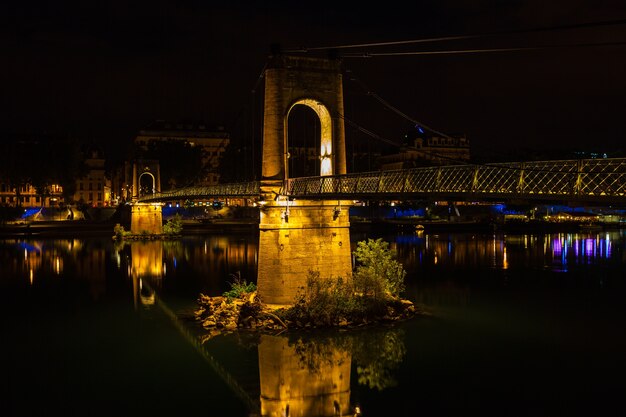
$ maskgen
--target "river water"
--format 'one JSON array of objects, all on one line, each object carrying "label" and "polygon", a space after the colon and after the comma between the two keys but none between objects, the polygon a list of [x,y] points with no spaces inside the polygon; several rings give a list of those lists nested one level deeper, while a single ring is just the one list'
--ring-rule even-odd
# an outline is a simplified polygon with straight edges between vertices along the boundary
[{"label": "river water", "polygon": [[135,242],[117,246],[108,236],[77,239],[0,240],[0,288],[2,311],[2,372],[0,398],[1,416],[109,416],[113,415],[296,416],[351,415],[360,412],[363,416],[476,414],[502,416],[626,415],[626,230],[531,234],[458,233],[377,235],[370,233],[352,233],[352,244],[371,237],[388,241],[407,271],[405,296],[431,313],[400,324],[343,332],[315,332],[258,336],[244,332],[210,338],[189,318],[199,294],[218,295],[227,290],[235,276],[254,282],[258,249],[258,236],[243,234],[194,236],[171,242]]}]

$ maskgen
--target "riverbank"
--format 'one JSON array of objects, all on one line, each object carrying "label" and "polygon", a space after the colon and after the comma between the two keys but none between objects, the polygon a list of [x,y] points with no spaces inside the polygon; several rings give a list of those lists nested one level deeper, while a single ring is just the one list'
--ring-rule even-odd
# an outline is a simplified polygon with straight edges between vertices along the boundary
[{"label": "riverbank", "polygon": [[[59,221],[23,221],[0,224],[0,238],[19,237],[23,238],[52,237],[67,238],[109,235],[113,237],[115,225],[119,222],[114,221],[66,220]],[[214,233],[244,233],[258,231],[258,221],[251,219],[236,219],[232,220],[217,220],[209,221],[183,220],[183,235],[191,235]]]},{"label": "riverbank", "polygon": [[[606,223],[580,224],[576,223],[535,221],[498,223],[480,222],[440,221],[419,221],[414,219],[370,220],[355,219],[351,222],[351,230],[356,232],[373,231],[389,231],[405,233],[422,232],[428,233],[449,232],[473,232],[482,233],[493,232],[516,233],[545,233],[566,232],[575,233],[597,231],[606,231],[626,228],[626,223]],[[20,237],[25,238],[50,237],[69,238],[95,236],[113,235],[113,230],[117,222],[112,221],[68,220],[59,221],[24,221],[0,224],[0,238]],[[193,235],[231,233],[258,233],[259,224],[257,219],[243,219],[183,220],[183,235]]]},{"label": "riverbank", "polygon": [[25,238],[50,237],[64,237],[68,238],[94,236],[112,235],[113,231],[114,223],[104,222],[96,222],[84,220],[73,221],[69,220],[64,220],[60,221],[26,221],[0,225],[0,238],[20,237]]},{"label": "riverbank", "polygon": [[351,229],[358,231],[383,231],[406,232],[418,232],[422,231],[426,233],[439,232],[504,232],[513,233],[522,232],[543,233],[566,232],[575,233],[579,232],[612,230],[626,228],[626,223],[602,223],[550,222],[541,220],[522,222],[457,221],[412,219],[375,219],[371,220],[351,219]]}]

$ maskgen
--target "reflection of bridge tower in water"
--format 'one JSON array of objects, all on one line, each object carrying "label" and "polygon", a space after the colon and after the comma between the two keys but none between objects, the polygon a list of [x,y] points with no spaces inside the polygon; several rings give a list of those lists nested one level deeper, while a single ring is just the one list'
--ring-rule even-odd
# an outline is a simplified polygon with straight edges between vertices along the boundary
[{"label": "reflection of bridge tower in water", "polygon": [[132,178],[131,199],[132,203],[131,220],[131,233],[138,233],[146,232],[160,234],[162,231],[162,215],[161,204],[157,203],[141,203],[136,200],[142,196],[152,195],[161,192],[160,175],[160,167],[158,161],[150,160],[138,160],[133,162],[132,169]]},{"label": "reflection of bridge tower in water", "polygon": [[163,263],[163,242],[159,240],[155,241],[130,242],[131,254],[131,263],[129,266],[129,274],[132,279],[133,285],[133,294],[135,309],[139,304],[146,305],[154,304],[155,298],[153,291],[144,284],[144,280],[161,280],[164,272]]},{"label": "reflection of bridge tower in water", "polygon": [[326,351],[321,354],[304,353],[304,356],[298,354],[295,346],[289,346],[289,338],[267,335],[262,335],[258,349],[259,353],[259,366],[261,390],[261,415],[274,417],[287,416],[308,416],[313,417],[347,415],[350,409],[350,387],[351,353],[341,350]]},{"label": "reflection of bridge tower in water", "polygon": [[345,136],[343,118],[343,93],[340,63],[337,59],[325,59],[277,55],[270,58],[265,74],[264,120],[261,201],[259,249],[258,270],[258,290],[264,302],[272,304],[291,304],[299,288],[304,286],[309,269],[319,271],[321,279],[341,276],[345,278],[351,274],[351,261],[348,208],[351,201],[323,200],[291,200],[280,194],[281,185],[290,177],[288,168],[289,148],[288,125],[290,111],[297,105],[307,106],[315,112],[320,122],[319,156],[320,164],[319,172],[322,176],[346,173]]}]

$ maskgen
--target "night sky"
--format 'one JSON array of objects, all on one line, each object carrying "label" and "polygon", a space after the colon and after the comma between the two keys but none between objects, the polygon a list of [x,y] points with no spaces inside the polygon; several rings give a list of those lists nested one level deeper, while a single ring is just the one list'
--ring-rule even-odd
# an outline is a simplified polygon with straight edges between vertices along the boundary
[{"label": "night sky", "polygon": [[[212,125],[221,125],[233,132],[233,140],[243,143],[252,139],[254,115],[260,121],[259,92],[253,92],[272,46],[308,48],[408,40],[458,35],[493,34],[464,40],[338,50],[340,54],[534,47],[541,49],[465,54],[347,57],[342,61],[350,73],[344,80],[346,117],[389,141],[398,142],[412,125],[366,94],[367,88],[407,115],[429,127],[448,134],[463,133],[471,140],[473,153],[494,158],[526,149],[607,151],[612,156],[626,156],[626,2],[589,0],[550,1],[540,0],[438,0],[414,2],[412,7],[400,2],[357,3],[353,2],[297,1],[112,1],[96,2],[14,2],[0,6],[0,30],[2,90],[0,119],[5,140],[13,133],[67,134],[112,145],[129,142],[137,131],[154,120],[202,120]],[[373,140],[347,126],[348,139],[363,142]]]}]

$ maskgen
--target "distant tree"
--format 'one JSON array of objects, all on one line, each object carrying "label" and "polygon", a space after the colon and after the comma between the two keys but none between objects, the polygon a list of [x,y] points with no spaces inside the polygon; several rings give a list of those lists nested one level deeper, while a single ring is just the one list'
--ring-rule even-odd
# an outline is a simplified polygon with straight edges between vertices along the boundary
[{"label": "distant tree", "polygon": [[38,196],[44,197],[50,194],[50,189],[53,184],[57,184],[63,187],[65,200],[69,200],[75,189],[76,178],[84,173],[85,169],[78,141],[67,137],[30,136],[26,137],[16,137],[0,142],[0,175],[17,189],[18,204],[22,203],[20,193],[23,186],[29,184],[36,188]]},{"label": "distant tree", "polygon": [[21,138],[9,137],[4,140],[0,141],[0,176],[12,187],[16,189],[17,205],[21,206],[21,188],[31,181],[31,176],[29,152],[29,148],[34,148],[34,145],[28,143]]},{"label": "distant tree", "polygon": [[148,159],[158,160],[160,165],[161,183],[162,188],[167,188],[180,187],[196,183],[203,179],[206,175],[208,170],[203,161],[205,155],[202,148],[183,141],[173,140],[167,140],[163,141],[152,141],[144,148],[139,146],[135,151],[135,155]]}]

